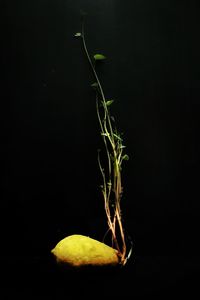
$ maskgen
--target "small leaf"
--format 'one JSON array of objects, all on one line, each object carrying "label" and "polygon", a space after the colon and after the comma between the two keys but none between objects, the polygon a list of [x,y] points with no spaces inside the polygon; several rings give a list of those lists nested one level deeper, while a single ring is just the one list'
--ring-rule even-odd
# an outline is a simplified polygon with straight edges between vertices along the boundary
[{"label": "small leaf", "polygon": [[126,148],[126,146],[122,145],[121,144],[120,149]]},{"label": "small leaf", "polygon": [[83,35],[79,32],[78,32],[73,36],[77,37],[81,37]]},{"label": "small leaf", "polygon": [[115,100],[110,100],[106,101],[106,106],[110,106],[114,101]]},{"label": "small leaf", "polygon": [[108,134],[107,133],[103,133],[102,131],[101,135],[103,136],[107,136],[108,138]]},{"label": "small leaf", "polygon": [[98,83],[97,82],[93,82],[95,83],[91,84],[91,87],[96,88],[94,89],[98,88]]},{"label": "small leaf", "polygon": [[83,11],[84,10],[80,9],[80,13],[82,17],[87,16],[87,12]]},{"label": "small leaf", "polygon": [[122,159],[127,161],[128,159],[129,161],[129,157],[126,153],[122,158]]},{"label": "small leaf", "polygon": [[114,123],[115,121],[115,120],[113,116],[110,116],[110,118]]},{"label": "small leaf", "polygon": [[96,61],[99,61],[107,59],[106,58],[104,55],[100,54],[96,54],[93,56]]},{"label": "small leaf", "polygon": [[113,134],[115,138],[116,138],[121,141],[122,141],[122,139],[119,135],[115,134]]}]

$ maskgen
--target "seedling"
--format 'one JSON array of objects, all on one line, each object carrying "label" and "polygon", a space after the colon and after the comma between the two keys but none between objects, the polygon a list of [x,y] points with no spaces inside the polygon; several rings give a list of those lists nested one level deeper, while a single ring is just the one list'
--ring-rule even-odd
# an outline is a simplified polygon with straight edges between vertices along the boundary
[{"label": "seedling", "polygon": [[91,71],[95,80],[90,86],[95,90],[96,104],[96,111],[100,129],[100,133],[105,147],[106,165],[103,165],[101,157],[101,151],[98,149],[98,163],[102,179],[101,190],[103,197],[105,213],[107,218],[108,230],[105,234],[111,233],[111,243],[113,248],[117,250],[121,265],[126,265],[127,258],[131,255],[132,248],[127,256],[127,249],[125,233],[122,220],[121,201],[123,192],[122,181],[122,166],[123,162],[129,159],[128,155],[124,152],[125,146],[123,143],[122,134],[117,130],[115,121],[111,113],[110,109],[113,104],[114,100],[110,99],[105,96],[104,90],[97,71],[97,64],[98,64],[106,60],[106,56],[100,53],[90,55],[88,49],[85,36],[85,20],[83,15],[82,22],[81,31],[76,33],[75,37],[81,39],[84,53],[85,53],[90,66]]}]

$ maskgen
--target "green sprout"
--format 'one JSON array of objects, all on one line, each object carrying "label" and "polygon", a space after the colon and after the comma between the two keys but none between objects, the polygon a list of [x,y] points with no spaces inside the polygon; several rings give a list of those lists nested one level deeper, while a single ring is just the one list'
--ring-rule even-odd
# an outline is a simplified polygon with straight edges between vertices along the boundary
[{"label": "green sprout", "polygon": [[127,257],[127,249],[124,229],[122,224],[121,203],[122,195],[123,191],[121,174],[123,161],[128,160],[129,159],[128,155],[123,153],[125,148],[121,134],[117,130],[113,116],[110,113],[110,107],[113,104],[114,100],[106,98],[96,68],[97,63],[105,60],[106,58],[103,54],[97,53],[92,56],[90,55],[86,44],[84,24],[84,18],[82,18],[82,23],[81,32],[76,32],[75,37],[81,38],[83,47],[85,53],[95,80],[90,86],[95,90],[96,98],[96,110],[101,134],[105,148],[107,163],[106,167],[103,167],[100,155],[100,150],[98,150],[98,163],[101,175],[102,175],[102,182],[101,189],[103,197],[105,210],[107,218],[108,230],[105,235],[106,236],[108,232],[111,232],[112,240],[112,247],[117,249],[120,262],[124,266],[130,254]]}]

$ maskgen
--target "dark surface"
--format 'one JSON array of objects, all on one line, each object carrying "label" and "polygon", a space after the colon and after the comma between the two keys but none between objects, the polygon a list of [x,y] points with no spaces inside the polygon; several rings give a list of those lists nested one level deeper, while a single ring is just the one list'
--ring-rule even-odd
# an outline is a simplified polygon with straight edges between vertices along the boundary
[{"label": "dark surface", "polygon": [[[183,295],[191,296],[198,292],[197,285],[199,278],[199,228],[200,224],[199,161],[199,114],[200,84],[199,69],[200,65],[199,22],[195,1],[190,1],[186,4],[182,1],[107,1],[47,1],[43,0],[27,1],[1,1],[1,73],[2,77],[0,94],[1,140],[1,250],[4,299],[10,299],[17,295],[27,299],[59,299],[65,297],[72,300],[77,295],[93,298],[94,292],[113,298],[118,295],[128,297],[158,295],[161,299]],[[112,109],[120,131],[124,132],[124,140],[130,160],[124,164],[123,175],[124,194],[122,205],[123,218],[126,230],[133,240],[133,256],[129,264],[122,270],[108,272],[96,270],[89,272],[60,272],[50,256],[50,251],[62,237],[76,233],[88,235],[101,241],[107,229],[106,220],[99,188],[101,181],[97,161],[97,149],[102,147],[95,107],[94,94],[90,86],[93,80],[79,41],[73,34],[81,30],[80,9],[87,12],[86,35],[90,53],[102,52],[108,58],[98,69],[108,99],[115,99]],[[73,289],[74,296],[68,296]]]},{"label": "dark surface", "polygon": [[141,257],[137,256],[122,269],[107,269],[109,270],[94,269],[85,271],[60,269],[52,259],[27,257],[23,256],[12,261],[10,257],[3,278],[7,280],[6,284],[2,286],[1,292],[6,299],[12,299],[13,296],[18,296],[22,299],[77,299],[80,297],[91,299],[97,298],[97,296],[113,299],[117,297],[136,299],[144,298],[152,296],[164,299],[168,299],[172,297],[181,297],[186,296],[189,298],[199,296],[199,276],[198,272],[200,265],[199,257],[173,256],[145,256]]}]

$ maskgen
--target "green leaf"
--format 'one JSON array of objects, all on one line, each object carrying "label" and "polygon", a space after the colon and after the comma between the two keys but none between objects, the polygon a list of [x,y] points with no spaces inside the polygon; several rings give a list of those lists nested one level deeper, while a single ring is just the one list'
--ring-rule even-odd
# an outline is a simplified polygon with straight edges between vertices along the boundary
[{"label": "green leaf", "polygon": [[113,116],[110,116],[110,118],[114,123],[115,121],[115,120]]},{"label": "green leaf", "polygon": [[96,54],[93,56],[96,61],[99,61],[107,59],[106,58],[104,55],[100,54]]},{"label": "green leaf", "polygon": [[87,15],[88,13],[84,11],[81,9],[80,8],[80,13],[82,17],[88,16]]},{"label": "green leaf", "polygon": [[97,82],[93,82],[95,83],[91,84],[91,87],[96,88],[94,89],[98,88],[98,83]]},{"label": "green leaf", "polygon": [[108,138],[108,134],[103,132],[102,131],[101,136],[107,136]]},{"label": "green leaf", "polygon": [[126,153],[122,158],[122,159],[127,161],[128,159],[129,161],[129,157]]},{"label": "green leaf", "polygon": [[114,101],[115,100],[107,100],[106,102],[106,106],[110,106]]},{"label": "green leaf", "polygon": [[78,32],[73,36],[77,37],[81,37],[83,35],[79,32]]},{"label": "green leaf", "polygon": [[122,141],[122,139],[119,135],[115,134],[113,134],[115,138],[121,141]]}]

